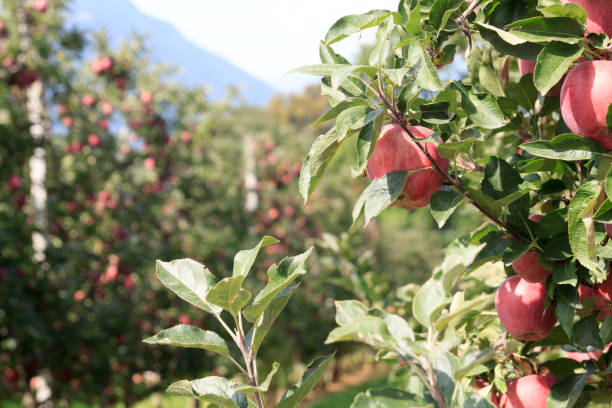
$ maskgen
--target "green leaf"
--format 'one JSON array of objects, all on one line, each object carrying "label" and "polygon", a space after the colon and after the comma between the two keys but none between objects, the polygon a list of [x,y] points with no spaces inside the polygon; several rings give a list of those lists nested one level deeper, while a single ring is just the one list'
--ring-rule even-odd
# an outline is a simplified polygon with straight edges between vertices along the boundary
[{"label": "green leaf", "polygon": [[591,373],[588,372],[583,374],[574,375],[564,379],[552,387],[547,399],[547,408],[572,408],[578,400]]},{"label": "green leaf", "polygon": [[535,103],[538,96],[538,92],[534,85],[533,79],[531,75],[523,75],[518,83],[510,82],[506,88],[506,94],[516,102],[525,108],[530,110],[535,108]]},{"label": "green leaf", "polygon": [[237,253],[234,258],[233,272],[232,275],[234,277],[239,276],[246,277],[250,270],[261,248],[281,242],[279,240],[273,237],[269,236],[264,236],[259,242],[256,246],[251,249],[247,250],[242,250]]},{"label": "green leaf", "polygon": [[572,340],[576,346],[582,349],[587,349],[589,346],[599,350],[603,349],[603,344],[599,335],[598,326],[593,316],[590,315],[583,318],[574,324]]},{"label": "green leaf", "polygon": [[269,388],[272,379],[280,366],[279,362],[274,362],[272,367],[269,373],[264,381],[257,386],[245,385],[239,385],[234,387],[236,391],[246,393],[263,392],[267,392]]},{"label": "green leaf", "polygon": [[524,150],[535,156],[568,161],[589,160],[606,153],[598,143],[586,138],[576,135],[567,133],[559,135],[548,141],[538,141],[520,145]]},{"label": "green leaf", "polygon": [[299,255],[282,259],[278,265],[273,265],[267,270],[268,279],[268,283],[256,297],[251,305],[244,309],[244,314],[247,319],[254,323],[261,317],[265,310],[276,297],[298,277],[305,274],[306,270],[304,266],[305,262],[312,252],[312,247],[305,252]]},{"label": "green leaf", "polygon": [[335,318],[336,322],[339,326],[343,326],[355,320],[368,316],[369,312],[368,308],[357,300],[348,300],[344,301],[335,301],[336,311],[336,316]]},{"label": "green leaf", "polygon": [[431,196],[430,203],[430,211],[437,223],[439,228],[443,227],[448,219],[456,209],[465,200],[465,196],[457,193],[453,190],[439,190]]},{"label": "green leaf", "polygon": [[456,81],[451,83],[461,94],[461,105],[470,120],[478,126],[487,129],[495,129],[504,125],[504,116],[496,102],[489,94],[476,94],[470,87]]},{"label": "green leaf", "polygon": [[393,352],[395,341],[388,331],[386,322],[380,317],[368,315],[360,319],[351,321],[351,322],[332,330],[325,341],[325,344],[338,342],[353,341],[364,343],[377,348],[385,349]]},{"label": "green leaf", "polygon": [[419,71],[416,77],[416,82],[418,86],[424,89],[432,91],[438,91],[443,88],[439,76],[438,72],[427,52],[425,50],[421,41],[414,41],[408,46],[407,61],[422,61],[423,66]]},{"label": "green leaf", "polygon": [[612,132],[612,105],[611,103],[608,107],[607,115],[606,116],[606,120],[607,126],[610,132]]},{"label": "green leaf", "polygon": [[228,311],[233,315],[236,316],[248,302],[251,297],[251,293],[241,287],[244,277],[242,276],[235,276],[237,277],[225,278],[220,281],[207,293],[206,300],[210,303],[218,306]]},{"label": "green leaf", "polygon": [[431,8],[429,15],[429,23],[436,29],[438,33],[445,27],[449,19],[454,12],[458,10],[464,2],[463,0],[435,0]]},{"label": "green leaf", "polygon": [[442,306],[449,303],[449,299],[446,295],[442,283],[433,279],[429,279],[417,292],[412,303],[412,308],[414,316],[423,326],[428,327],[431,325],[431,318],[434,312],[438,310]]},{"label": "green leaf", "polygon": [[578,283],[577,271],[575,262],[568,262],[558,266],[554,269],[552,277],[554,283],[561,285],[570,285],[576,287]]},{"label": "green leaf", "polygon": [[567,17],[532,17],[522,20],[516,21],[506,26],[511,29],[510,33],[527,41],[548,43],[550,41],[559,41],[574,44],[580,42],[584,37],[584,28],[577,21]]},{"label": "green leaf", "polygon": [[201,329],[197,327],[185,324],[180,324],[169,329],[163,330],[154,336],[148,338],[142,341],[148,344],[165,345],[169,345],[188,348],[198,348],[208,350],[219,354],[223,356],[229,356],[229,350],[224,339],[214,332]]},{"label": "green leaf", "polygon": [[587,13],[583,8],[576,4],[572,3],[566,3],[564,6],[556,4],[543,8],[539,10],[545,17],[568,17],[573,19],[577,21],[582,25],[586,24],[587,17]]},{"label": "green leaf", "polygon": [[350,98],[342,101],[328,110],[325,114],[318,119],[314,124],[315,125],[321,124],[336,118],[340,113],[348,108],[355,106],[362,105],[367,105],[367,101],[363,99],[359,98]]},{"label": "green leaf", "polygon": [[609,344],[612,340],[612,315],[607,314],[609,315],[606,315],[600,329],[600,337],[602,341],[603,344]]},{"label": "green leaf", "polygon": [[384,318],[388,331],[394,339],[398,346],[403,350],[409,349],[410,345],[415,342],[415,336],[413,331],[406,321],[402,318],[394,314],[387,314]]},{"label": "green leaf", "polygon": [[[564,331],[567,333],[568,337],[571,337],[572,333],[572,327],[574,319],[575,311],[574,307],[568,302],[566,300],[563,296],[557,296],[554,303],[554,314]],[[569,295],[571,291],[576,291],[576,289],[568,285],[559,285],[554,292],[558,295],[563,291],[567,291]]]},{"label": "green leaf", "polygon": [[485,168],[483,181],[481,182],[482,192],[493,199],[498,200],[518,191],[519,191],[519,186],[523,181],[519,173],[510,165],[505,161],[499,157],[491,156],[487,165]]},{"label": "green leaf", "polygon": [[582,185],[577,191],[569,206],[568,215],[568,225],[569,241],[573,252],[576,258],[583,266],[596,273],[605,276],[602,266],[598,264],[596,253],[595,233],[594,226],[593,215],[601,194],[601,186],[599,182],[595,181],[591,181]]},{"label": "green leaf", "polygon": [[350,407],[351,408],[432,408],[435,406],[431,403],[429,404],[412,393],[396,389],[384,388],[385,389],[370,390],[357,394]]},{"label": "green leaf", "polygon": [[299,73],[316,76],[333,76],[331,75],[338,71],[350,70],[354,69],[354,66],[349,64],[331,63],[327,64],[320,64],[308,65],[296,68],[286,74]]},{"label": "green leaf", "polygon": [[424,104],[420,105],[421,112],[421,119],[427,123],[436,124],[444,124],[449,122],[455,117],[454,113],[448,111],[449,106],[449,102],[434,102],[436,103]]},{"label": "green leaf", "polygon": [[367,28],[376,26],[386,19],[392,13],[386,10],[372,10],[363,14],[349,15],[341,18],[331,26],[325,37],[325,41],[326,45],[330,45],[362,30]]},{"label": "green leaf", "polygon": [[374,109],[369,106],[360,105],[351,107],[345,110],[339,114],[336,120],[336,129],[340,140],[344,139],[349,131],[361,129],[369,123],[373,121],[384,112],[384,108]]},{"label": "green leaf", "polygon": [[357,201],[353,210],[353,223],[357,220],[363,209],[365,216],[365,224],[367,225],[371,219],[380,214],[383,210],[387,208],[398,198],[402,191],[407,178],[410,173],[408,172],[394,171],[372,181],[363,192]]},{"label": "green leaf", "polygon": [[246,337],[246,343],[249,349],[253,351],[254,358],[256,358],[259,349],[262,343],[279,314],[284,308],[299,285],[297,284],[286,288],[273,299],[265,310],[261,318],[257,320],[251,328]]},{"label": "green leaf", "polygon": [[361,174],[365,169],[368,161],[373,151],[382,126],[384,117],[383,115],[379,115],[375,120],[369,123],[361,129],[356,139],[356,143],[358,162],[358,173]]},{"label": "green leaf", "polygon": [[339,134],[332,128],[330,131],[323,135],[318,136],[313,143],[309,152],[302,165],[299,180],[299,191],[301,196],[307,201],[327,169],[337,151],[340,144]]},{"label": "green leaf", "polygon": [[222,309],[206,301],[206,295],[210,288],[215,285],[216,281],[213,275],[201,264],[191,259],[181,259],[168,262],[158,260],[156,263],[156,271],[158,279],[167,287],[182,299],[207,312],[215,314],[219,314]]},{"label": "green leaf", "polygon": [[459,390],[457,393],[457,407],[468,408],[496,408],[487,397],[481,395],[477,392],[465,390],[463,386],[459,385]]},{"label": "green leaf", "polygon": [[563,77],[573,62],[581,56],[583,50],[583,46],[581,46],[559,42],[552,42],[547,44],[538,56],[533,78],[536,87],[542,95],[546,95],[550,89],[556,85]]},{"label": "green leaf", "polygon": [[529,60],[535,60],[537,56],[543,48],[543,46],[538,44],[530,43],[523,39],[509,32],[503,30],[491,25],[480,23],[476,23],[475,25],[478,29],[480,34],[485,40],[492,44],[495,49],[502,54],[510,55],[519,58]]},{"label": "green leaf", "polygon": [[300,381],[287,390],[275,408],[294,408],[298,406],[323,375],[327,366],[336,353],[327,356],[319,357],[309,364]]},{"label": "green leaf", "polygon": [[210,376],[201,379],[193,380],[181,380],[173,383],[167,388],[166,392],[174,395],[192,397],[214,404],[221,408],[245,408],[249,407],[247,398],[244,394],[237,392],[234,388],[236,384],[222,377]]}]

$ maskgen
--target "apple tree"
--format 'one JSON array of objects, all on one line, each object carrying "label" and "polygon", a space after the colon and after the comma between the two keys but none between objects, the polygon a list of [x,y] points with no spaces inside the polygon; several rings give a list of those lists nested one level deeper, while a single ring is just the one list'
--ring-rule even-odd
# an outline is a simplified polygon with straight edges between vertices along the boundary
[{"label": "apple tree", "polygon": [[[441,229],[459,206],[473,206],[482,214],[483,224],[474,226],[471,234],[456,239],[424,285],[397,288],[398,303],[405,313],[390,313],[356,301],[337,301],[337,328],[330,333],[327,342],[359,341],[375,347],[381,360],[397,362],[395,387],[364,392],[356,397],[352,407],[377,406],[467,406],[543,407],[610,406],[610,353],[607,346],[612,340],[612,325],[609,228],[612,191],[609,146],[612,139],[611,42],[612,7],[601,1],[510,0],[506,1],[401,0],[396,11],[380,10],[339,18],[320,43],[321,64],[302,67],[295,71],[321,76],[322,94],[329,96],[331,108],[320,120],[331,122],[331,128],[315,140],[301,168],[299,192],[308,201],[341,145],[350,144],[355,152],[354,175],[371,179],[354,205],[353,223],[366,225],[391,205],[410,209],[427,206]],[[369,28],[376,28],[376,43],[365,65],[356,65],[334,51],[335,43]],[[439,72],[443,66],[464,60],[468,76],[444,81]]]}]

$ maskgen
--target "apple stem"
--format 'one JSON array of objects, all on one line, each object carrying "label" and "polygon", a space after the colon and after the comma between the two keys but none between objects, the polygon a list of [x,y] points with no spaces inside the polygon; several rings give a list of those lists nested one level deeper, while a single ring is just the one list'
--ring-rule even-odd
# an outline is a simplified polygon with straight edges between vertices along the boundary
[{"label": "apple stem", "polygon": [[407,125],[407,120],[403,112],[399,111],[396,107],[392,106],[387,99],[380,86],[376,91],[377,95],[389,111],[392,120],[401,126],[403,130],[407,133],[432,164],[433,168],[447,181],[455,187],[469,202],[494,223],[504,230],[515,239],[524,242],[530,242],[514,231],[509,225],[493,215],[472,198],[467,191],[458,180],[452,177],[440,167],[422,143],[416,138]]}]

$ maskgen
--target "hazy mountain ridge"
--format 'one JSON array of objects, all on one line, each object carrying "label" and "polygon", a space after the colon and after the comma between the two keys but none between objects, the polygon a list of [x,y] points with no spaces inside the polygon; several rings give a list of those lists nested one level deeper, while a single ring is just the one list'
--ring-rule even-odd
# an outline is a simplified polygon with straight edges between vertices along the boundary
[{"label": "hazy mountain ridge", "polygon": [[239,86],[246,103],[260,105],[267,103],[271,96],[277,92],[273,87],[254,77],[222,58],[200,47],[184,37],[170,24],[142,13],[128,0],[75,0],[70,6],[75,18],[75,24],[80,28],[96,30],[104,27],[111,37],[113,46],[117,45],[121,40],[133,32],[147,34],[147,45],[151,51],[153,61],[180,66],[182,70],[178,77],[188,85],[206,85],[210,90],[210,99],[222,99],[225,95],[227,85]]}]

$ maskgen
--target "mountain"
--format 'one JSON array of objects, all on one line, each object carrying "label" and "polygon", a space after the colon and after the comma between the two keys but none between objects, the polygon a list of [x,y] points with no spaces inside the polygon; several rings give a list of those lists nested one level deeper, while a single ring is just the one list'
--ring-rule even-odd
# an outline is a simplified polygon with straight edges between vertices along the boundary
[{"label": "mountain", "polygon": [[211,90],[209,97],[214,100],[223,99],[227,85],[239,86],[247,104],[260,105],[267,103],[271,96],[277,92],[274,88],[213,53],[209,52],[186,39],[170,24],[142,13],[127,0],[74,0],[70,7],[75,25],[82,29],[96,30],[105,28],[111,38],[111,42],[115,47],[124,38],[133,32],[148,35],[146,44],[151,51],[151,57],[154,62],[161,62],[181,67],[183,71],[177,76],[187,85],[205,85]]}]

